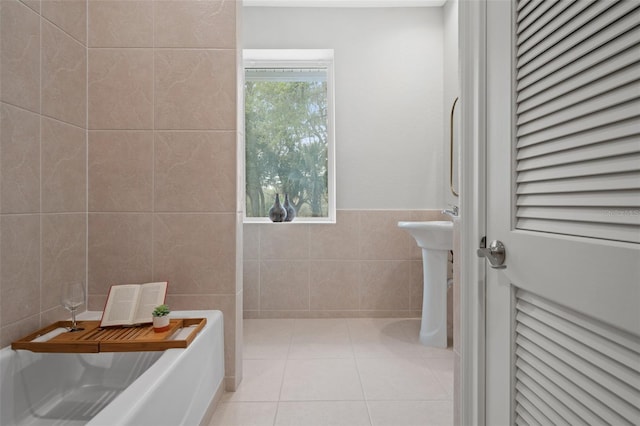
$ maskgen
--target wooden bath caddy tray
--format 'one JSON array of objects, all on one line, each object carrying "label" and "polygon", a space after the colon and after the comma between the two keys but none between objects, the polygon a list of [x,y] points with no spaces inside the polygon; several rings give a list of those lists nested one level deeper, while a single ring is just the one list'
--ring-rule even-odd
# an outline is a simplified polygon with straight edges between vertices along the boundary
[{"label": "wooden bath caddy tray", "polygon": [[[77,321],[78,326],[85,329],[81,331],[71,332],[63,332],[46,341],[32,341],[35,339],[59,328],[67,328],[71,325],[71,321],[59,321],[39,330],[12,343],[12,349],[23,349],[35,352],[60,353],[87,353],[110,352],[159,351],[173,348],[186,348],[206,323],[206,318],[186,318],[182,319],[171,319],[168,331],[155,333],[151,324],[132,327],[119,327],[99,328],[100,321]],[[193,326],[189,334],[183,339],[170,340],[172,336],[182,328]]]}]

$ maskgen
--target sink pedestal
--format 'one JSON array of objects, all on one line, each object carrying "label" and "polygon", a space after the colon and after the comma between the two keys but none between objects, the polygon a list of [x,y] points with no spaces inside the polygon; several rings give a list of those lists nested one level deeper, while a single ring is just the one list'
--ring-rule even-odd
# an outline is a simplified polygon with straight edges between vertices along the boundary
[{"label": "sink pedestal", "polygon": [[398,227],[406,231],[412,235],[422,250],[424,286],[423,294],[422,319],[419,340],[423,345],[443,348],[447,348],[447,281],[448,253],[453,247],[453,223],[448,221],[427,221],[423,222],[399,222]]},{"label": "sink pedestal", "polygon": [[419,340],[423,345],[443,348],[447,348],[447,277],[448,251],[444,250],[423,249],[422,248],[424,285],[423,296],[423,309]]}]

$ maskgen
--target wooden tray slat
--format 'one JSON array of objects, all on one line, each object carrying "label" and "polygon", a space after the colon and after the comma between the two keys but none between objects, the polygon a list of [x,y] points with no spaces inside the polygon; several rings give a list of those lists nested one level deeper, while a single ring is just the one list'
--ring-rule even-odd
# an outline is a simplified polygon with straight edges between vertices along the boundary
[{"label": "wooden tray slat", "polygon": [[[154,332],[152,325],[145,325],[133,327],[99,328],[100,321],[79,321],[77,325],[85,330],[73,332],[64,332],[46,341],[40,342],[34,342],[33,340],[59,328],[67,328],[71,325],[70,321],[59,321],[26,336],[12,343],[12,349],[22,349],[34,352],[61,353],[88,353],[109,352],[158,351],[174,348],[185,348],[190,344],[206,323],[206,318],[188,318],[184,319],[170,319],[169,330],[158,333]],[[182,328],[190,327],[196,325],[184,339],[170,340],[172,336]]]}]

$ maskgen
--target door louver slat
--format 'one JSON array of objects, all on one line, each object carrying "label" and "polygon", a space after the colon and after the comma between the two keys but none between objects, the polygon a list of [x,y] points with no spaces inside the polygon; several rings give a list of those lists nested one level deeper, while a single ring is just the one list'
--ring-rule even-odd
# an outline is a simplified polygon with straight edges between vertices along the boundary
[{"label": "door louver slat", "polygon": [[521,20],[525,18],[532,12],[541,4],[542,4],[544,0],[530,0],[519,12],[519,20]]},{"label": "door louver slat", "polygon": [[[638,35],[640,29],[636,27],[632,30],[617,38],[602,48],[595,50],[547,76],[539,80],[530,80],[526,85],[520,80],[517,95],[518,102],[523,101],[538,93],[544,94],[544,90],[553,90],[554,86],[563,89],[563,85],[577,87],[584,83],[581,78],[591,72],[602,77],[607,75],[606,67],[615,68],[637,62],[637,55],[633,53],[638,43]],[[629,53],[628,57],[624,56],[625,52]],[[555,97],[557,93],[549,92]]]},{"label": "door louver slat", "polygon": [[[534,383],[542,388],[541,392],[550,391],[551,394],[557,393],[566,405],[557,411],[562,411],[563,422],[566,423],[563,419],[568,419],[568,423],[573,424],[578,424],[586,422],[593,423],[602,420],[582,404],[573,398],[568,390],[561,387],[548,378],[549,374],[554,375],[553,370],[545,368],[545,364],[537,360],[525,351],[520,351],[517,363],[518,372],[516,378],[521,381]],[[562,407],[561,403],[557,405]],[[528,362],[524,360],[528,358]]]},{"label": "door louver slat", "polygon": [[558,152],[554,152],[528,158],[520,156],[517,167],[518,171],[530,170],[532,169],[584,162],[603,158],[636,153],[640,153],[640,139],[633,137],[623,139],[582,146]]},{"label": "door louver slat", "polygon": [[535,420],[529,413],[523,410],[523,406],[522,405],[518,405],[516,413],[517,413],[517,418],[516,423],[517,425],[536,426],[541,424]]},{"label": "door louver slat", "polygon": [[[549,420],[548,424],[635,424],[640,417],[640,355],[638,338],[520,289],[516,291],[515,338],[515,398],[514,417],[516,424],[527,424],[527,414],[541,421],[540,415]],[[531,413],[531,403],[540,408],[540,413]],[[547,406],[554,411],[545,412]],[[517,421],[520,416],[525,423]]]},{"label": "door louver slat", "polygon": [[[583,388],[598,388],[601,393],[605,391],[620,396],[618,404],[609,394],[608,399],[614,401],[611,405],[616,404],[621,411],[628,411],[628,407],[634,404],[639,390],[617,378],[613,378],[605,371],[571,353],[563,353],[564,348],[531,329],[527,327],[519,327],[518,344],[518,355],[526,362],[540,370],[549,371],[544,369],[538,362],[542,362],[554,368],[556,372],[547,374],[548,378],[558,382],[571,380],[574,376],[579,377],[570,383],[562,383],[562,389],[579,399],[588,402],[587,407],[595,403],[592,396],[585,393]],[[572,370],[565,371],[567,365],[589,378],[593,382],[586,382]],[[588,383],[582,387],[577,387],[576,382]],[[633,379],[634,374],[630,372],[629,379]],[[560,355],[550,355],[550,351]],[[637,374],[634,380],[638,380]]]},{"label": "door louver slat", "polygon": [[[527,413],[526,412],[522,413],[519,411],[516,413],[518,414],[516,422],[516,424],[530,426],[537,425],[538,423]],[[518,406],[518,410],[520,410],[521,406]]]},{"label": "door louver slat", "polygon": [[633,191],[623,193],[617,193],[605,192],[601,193],[593,192],[584,192],[572,194],[544,194],[522,195],[519,202],[521,206],[562,206],[571,207],[590,206],[595,207],[606,206],[610,206],[612,202],[616,203],[621,201],[630,206],[640,208],[640,200]]},{"label": "door louver slat", "polygon": [[605,175],[626,172],[632,172],[640,170],[640,154],[634,153],[622,155],[615,157],[600,158],[592,161],[569,164],[565,164],[558,166],[552,166],[534,169],[518,171],[517,183],[524,182],[539,181],[555,179],[571,178],[581,176]]},{"label": "door louver slat", "polygon": [[522,10],[525,6],[533,0],[521,0],[518,2],[517,9],[518,11]]},{"label": "door louver slat", "polygon": [[[594,224],[606,224],[610,225],[614,224],[632,226],[640,226],[640,218],[630,214],[622,214],[623,210],[618,210],[608,207],[563,207],[552,208],[544,206],[535,207],[527,206],[517,208],[517,216],[524,218],[534,218],[552,220],[582,222],[586,222]],[[620,211],[621,214],[612,214],[611,211]]]},{"label": "door louver slat", "polygon": [[[559,417],[555,414],[554,409],[533,390],[526,386],[524,381],[519,381],[516,385],[516,389],[521,397],[520,400],[523,405],[525,400],[531,405],[527,407],[530,413],[532,413],[541,424],[557,425],[558,424],[568,425],[568,422],[561,422]],[[531,409],[535,406],[535,410]],[[518,400],[518,395],[515,399]]]},{"label": "door louver slat", "polygon": [[528,303],[575,324],[589,330],[598,335],[614,342],[618,345],[622,346],[633,352],[640,353],[640,342],[638,338],[618,329],[599,322],[595,322],[590,318],[576,312],[567,311],[558,305],[552,302],[548,302],[525,291],[519,293],[519,301]]},{"label": "door louver slat", "polygon": [[550,10],[525,29],[518,25],[518,45],[522,45],[525,49],[529,48],[532,44],[536,44],[553,32],[556,29],[566,24],[571,19],[598,0],[591,0],[571,1],[563,0],[555,8]]},{"label": "door louver slat", "polygon": [[[600,26],[607,26],[613,24],[638,6],[629,2],[620,4],[607,1],[596,2],[596,3],[572,19],[563,26],[549,29],[551,33],[537,44],[519,49],[517,67],[520,73],[524,76],[541,68],[541,66],[559,58],[562,54],[571,51],[575,55],[574,48],[578,52],[582,49],[596,46],[580,46],[590,36],[588,23]],[[627,26],[623,25],[612,32],[620,34],[619,30]]]},{"label": "door louver slat", "polygon": [[619,190],[640,189],[640,183],[635,172],[628,173],[610,174],[605,177],[595,176],[572,178],[550,181],[545,181],[522,183],[517,186],[517,194],[538,194],[577,193],[588,191],[610,191]]},{"label": "door louver slat", "polygon": [[593,2],[551,2],[543,6],[534,0],[516,11],[514,31],[516,35],[515,153],[516,163],[516,228],[527,230],[640,243],[640,2],[606,0]]},{"label": "door louver slat", "polygon": [[[606,44],[638,26],[640,21],[640,12],[636,9],[618,20],[618,16],[606,14],[605,25],[612,21],[610,25],[595,33],[585,35],[578,39],[569,37],[548,50],[540,52],[540,57],[536,57],[529,62],[518,66],[518,87],[527,85],[532,81],[537,81],[590,53],[606,46]],[[638,3],[624,2],[638,8]],[[586,26],[588,30],[591,26]]]},{"label": "door louver slat", "polygon": [[[640,99],[628,102],[585,116],[579,116],[572,119],[567,119],[555,126],[544,128],[536,132],[525,133],[526,129],[517,132],[518,140],[518,148],[559,138],[568,136],[575,133],[584,132],[617,122],[640,117]],[[640,131],[640,124],[637,129]]]},{"label": "door louver slat", "polygon": [[[602,87],[603,94],[596,94],[587,90],[576,92],[541,106],[535,112],[519,114],[518,121],[519,131],[523,134],[531,133],[561,124],[568,120],[593,114],[622,103],[632,102],[640,97],[640,89],[632,80],[629,84],[613,88]],[[640,73],[636,70],[631,70],[636,76],[635,80],[640,79]]]},{"label": "door louver slat", "polygon": [[537,22],[542,15],[548,14],[548,10],[556,6],[560,3],[560,0],[547,0],[538,5],[538,6],[535,10],[519,22],[519,28],[523,31],[527,29],[532,23]]},{"label": "door louver slat", "polygon": [[519,147],[516,158],[519,160],[556,153],[599,143],[603,143],[622,138],[627,138],[637,142],[637,133],[640,132],[638,120],[631,119],[599,127],[596,129],[590,129],[586,132],[581,132],[531,145]]},{"label": "door louver slat", "polygon": [[583,345],[587,346],[625,366],[633,369],[638,361],[637,353],[629,349],[593,332],[592,329],[582,327],[548,312],[536,305],[520,299],[517,306],[518,312],[535,322],[544,326],[552,326],[554,330],[572,337]]},{"label": "door louver slat", "polygon": [[[567,419],[568,423],[572,425],[579,424],[622,424],[626,423],[623,418],[569,380],[542,360],[523,350],[518,353],[517,367],[518,371],[516,378],[529,383],[531,387],[537,386],[541,394],[553,395],[557,397],[558,402],[556,406],[563,419]],[[525,375],[521,371],[530,373]]]},{"label": "door louver slat", "polygon": [[[640,78],[640,65],[634,64],[637,59],[637,54],[631,50],[627,50],[611,61],[608,61],[579,74],[538,94],[533,93],[529,98],[520,100],[517,111],[519,120],[527,122],[556,111],[584,100],[636,81]],[[585,90],[585,86],[599,79],[595,87],[599,92],[594,92],[594,86],[589,86],[590,90]],[[534,113],[528,113],[533,107],[543,106]]]}]

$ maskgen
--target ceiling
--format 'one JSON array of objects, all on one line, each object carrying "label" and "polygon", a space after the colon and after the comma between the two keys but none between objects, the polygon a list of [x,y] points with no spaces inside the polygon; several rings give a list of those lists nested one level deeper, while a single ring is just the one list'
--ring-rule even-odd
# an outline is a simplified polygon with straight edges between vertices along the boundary
[{"label": "ceiling", "polygon": [[242,4],[246,7],[439,7],[443,5],[446,0],[244,0]]}]

